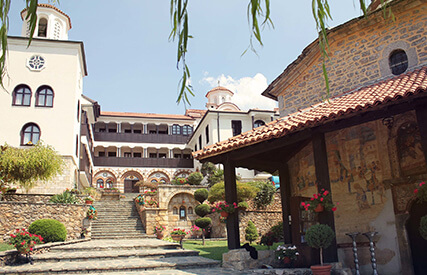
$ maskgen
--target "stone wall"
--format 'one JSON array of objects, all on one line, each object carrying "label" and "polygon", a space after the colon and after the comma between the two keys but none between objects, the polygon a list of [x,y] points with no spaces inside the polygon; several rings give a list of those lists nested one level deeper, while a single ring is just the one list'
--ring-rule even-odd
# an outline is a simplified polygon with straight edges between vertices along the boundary
[{"label": "stone wall", "polygon": [[78,167],[75,163],[73,158],[68,156],[63,156],[64,164],[65,164],[61,174],[57,175],[52,179],[48,181],[41,181],[37,183],[35,187],[30,190],[29,193],[34,194],[58,194],[63,192],[66,188],[71,189],[77,187],[77,171]]},{"label": "stone wall", "polygon": [[82,224],[89,206],[77,204],[73,205],[69,204],[55,204],[37,203],[15,202],[6,202],[2,201],[0,204],[0,241],[7,239],[10,234],[18,228],[28,228],[30,224],[36,220],[43,219],[55,219],[64,224],[67,230],[67,240],[78,239],[80,236],[82,229]]},{"label": "stone wall", "polygon": [[[427,18],[427,6],[425,2],[411,0],[407,1],[393,1],[398,3],[393,6],[393,12],[396,18],[395,22],[388,20],[384,20],[382,10],[370,15],[368,19],[362,18],[352,20],[349,24],[336,27],[328,36],[330,47],[330,61],[326,63],[327,67],[331,95],[335,96],[359,87],[371,84],[383,78],[392,76],[389,66],[388,58],[393,50],[400,49],[404,50],[408,57],[409,66],[408,70],[427,63],[426,44],[427,30],[426,26]],[[318,103],[325,97],[326,91],[322,70],[322,61],[317,40],[305,49],[299,58],[291,65],[293,69],[285,75],[280,86],[283,91],[278,98],[279,103],[280,115],[284,116]]]},{"label": "stone wall", "polygon": [[245,242],[245,230],[250,219],[253,222],[257,229],[260,237],[269,231],[271,227],[282,221],[281,197],[279,191],[277,191],[274,196],[272,204],[271,204],[264,209],[256,209],[252,201],[249,202],[249,208],[245,211],[239,211],[239,228],[240,238],[241,242]]},{"label": "stone wall", "polygon": [[[393,117],[394,123],[388,127],[383,124],[381,120],[373,121],[326,134],[326,142],[330,180],[333,202],[339,204],[334,215],[338,247],[347,247],[351,240],[345,233],[375,231],[380,232],[375,239],[377,250],[377,262],[380,273],[389,274],[399,274],[404,266],[404,262],[410,260],[401,258],[409,249],[406,237],[405,220],[396,219],[396,214],[408,213],[414,196],[413,192],[417,182],[425,180],[426,172],[426,163],[421,147],[421,139],[414,112],[408,112]],[[308,144],[288,162],[290,174],[292,196],[312,197],[317,190],[312,144]],[[340,261],[347,263],[352,261],[349,253],[339,252]],[[366,242],[367,238],[360,236],[357,242]]]}]

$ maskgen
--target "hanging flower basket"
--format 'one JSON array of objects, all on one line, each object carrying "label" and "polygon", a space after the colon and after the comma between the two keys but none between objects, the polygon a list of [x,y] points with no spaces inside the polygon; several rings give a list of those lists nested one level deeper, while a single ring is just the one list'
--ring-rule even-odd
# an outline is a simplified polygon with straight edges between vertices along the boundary
[{"label": "hanging flower basket", "polygon": [[221,212],[220,213],[221,217],[227,218],[229,215],[229,213],[224,211],[223,211]]},{"label": "hanging flower basket", "polygon": [[180,242],[184,239],[186,235],[171,235],[172,239],[175,241]]},{"label": "hanging flower basket", "polygon": [[319,213],[324,211],[324,206],[323,205],[319,203],[314,210],[315,212]]}]

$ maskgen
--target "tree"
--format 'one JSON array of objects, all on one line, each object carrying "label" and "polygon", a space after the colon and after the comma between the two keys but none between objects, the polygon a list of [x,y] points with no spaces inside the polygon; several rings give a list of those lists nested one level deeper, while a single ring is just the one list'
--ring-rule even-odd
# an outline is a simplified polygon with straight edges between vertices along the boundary
[{"label": "tree", "polygon": [[[237,194],[237,202],[240,202],[248,200],[254,198],[259,190],[258,188],[254,186],[249,183],[240,182],[236,182]],[[211,187],[209,191],[208,202],[213,203],[217,201],[224,201],[225,199],[225,187],[224,182],[220,182]]]},{"label": "tree", "polygon": [[6,145],[1,147],[0,160],[0,178],[2,178],[5,184],[9,184],[14,183],[24,188],[27,193],[32,188],[35,186],[37,181],[42,181],[49,180],[62,171],[63,161],[61,157],[51,146],[40,143],[28,148],[17,148]]},{"label": "tree", "polygon": [[257,239],[259,237],[258,232],[254,224],[250,219],[248,223],[248,224],[245,230],[245,239],[251,243]]},{"label": "tree", "polygon": [[[172,26],[169,39],[173,41],[177,40],[177,69],[182,71],[182,76],[179,83],[179,90],[177,103],[183,102],[185,105],[190,103],[189,95],[194,96],[192,88],[190,84],[190,71],[186,61],[186,55],[188,51],[188,42],[189,38],[193,38],[189,30],[189,21],[188,6],[189,0],[170,0],[170,14]],[[251,30],[248,48],[243,53],[243,54],[249,49],[256,53],[253,42],[254,38],[259,45],[263,46],[261,31],[265,26],[269,26],[274,27],[270,14],[270,0],[249,0],[247,11],[248,23]],[[319,46],[322,54],[323,62],[323,71],[327,92],[329,96],[329,83],[326,70],[325,62],[328,57],[327,21],[333,18],[331,17],[328,0],[312,0],[312,11],[316,24],[319,35]],[[11,0],[0,0],[0,19],[2,23],[0,30],[0,37],[2,45],[2,54],[0,58],[0,84],[3,88],[3,80],[6,73],[5,67],[7,52],[7,34],[9,22],[8,16]],[[36,27],[37,15],[36,15],[38,0],[25,0],[27,12],[26,19],[29,19],[30,37],[28,45],[30,45]],[[384,18],[390,18],[394,19],[393,14],[386,4],[388,0],[381,0],[383,10]],[[364,15],[367,16],[367,9],[366,0],[359,0],[360,8]],[[59,0],[48,0],[53,3],[59,2]]]},{"label": "tree", "polygon": [[187,178],[187,182],[191,185],[199,185],[203,179],[203,175],[199,172],[194,172],[190,174]]},{"label": "tree", "polygon": [[[205,234],[206,230],[210,225],[213,221],[208,217],[204,217],[207,215],[211,212],[211,207],[208,205],[203,203],[206,199],[207,198],[206,189],[199,189],[197,190],[196,190],[194,195],[198,197],[198,199],[197,199],[201,204],[197,205],[195,209],[196,214],[201,217],[197,219],[196,218],[195,225],[197,226],[201,228],[202,228],[202,244],[205,245]],[[200,195],[195,195],[198,194]]]},{"label": "tree", "polygon": [[254,199],[254,202],[257,209],[265,208],[267,206],[272,202],[276,189],[270,182],[258,181],[253,183],[254,185],[258,187],[259,190]]}]

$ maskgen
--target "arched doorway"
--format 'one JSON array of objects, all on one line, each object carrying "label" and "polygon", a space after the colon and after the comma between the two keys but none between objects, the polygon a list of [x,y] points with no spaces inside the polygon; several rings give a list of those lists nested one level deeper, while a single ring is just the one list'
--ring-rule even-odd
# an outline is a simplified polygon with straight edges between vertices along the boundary
[{"label": "arched doorway", "polygon": [[139,193],[139,187],[137,184],[137,182],[141,181],[144,179],[136,172],[131,171],[126,173],[125,173],[122,178],[123,179],[124,177],[124,193]]},{"label": "arched doorway", "polygon": [[426,258],[427,252],[427,240],[421,237],[419,230],[421,216],[427,215],[427,202],[420,203],[414,202],[411,207],[409,212],[410,216],[407,222],[406,227],[410,245],[413,263],[414,270],[414,274],[419,275],[423,274],[427,274],[427,262]]}]

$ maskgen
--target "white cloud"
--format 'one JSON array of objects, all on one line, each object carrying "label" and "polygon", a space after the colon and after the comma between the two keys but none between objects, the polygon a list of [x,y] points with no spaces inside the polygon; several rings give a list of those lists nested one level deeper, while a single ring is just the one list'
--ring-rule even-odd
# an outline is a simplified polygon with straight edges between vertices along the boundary
[{"label": "white cloud", "polygon": [[207,83],[213,88],[218,86],[218,84],[234,92],[234,95],[231,101],[236,104],[241,110],[245,110],[257,108],[262,109],[268,109],[270,110],[277,107],[277,102],[261,95],[261,94],[268,86],[266,77],[262,74],[258,73],[253,77],[245,77],[238,79],[234,79],[230,76],[221,75],[217,77],[208,76],[208,73],[204,72],[205,77],[202,79],[202,83]]}]

